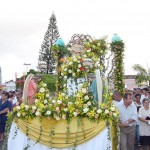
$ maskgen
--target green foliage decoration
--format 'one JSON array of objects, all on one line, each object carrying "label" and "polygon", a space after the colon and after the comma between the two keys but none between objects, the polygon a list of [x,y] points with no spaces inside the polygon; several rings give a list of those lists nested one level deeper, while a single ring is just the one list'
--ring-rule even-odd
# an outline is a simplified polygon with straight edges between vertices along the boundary
[{"label": "green foliage decoration", "polygon": [[116,41],[114,42],[113,42],[109,45],[111,45],[111,49],[114,54],[114,86],[115,90],[116,90],[120,91],[123,96],[125,89],[124,71],[124,65],[123,61],[124,57],[124,45],[123,41]]},{"label": "green foliage decoration", "polygon": [[45,83],[47,83],[47,87],[50,92],[55,92],[56,90],[56,77],[49,74],[43,74],[42,77],[42,81]]}]

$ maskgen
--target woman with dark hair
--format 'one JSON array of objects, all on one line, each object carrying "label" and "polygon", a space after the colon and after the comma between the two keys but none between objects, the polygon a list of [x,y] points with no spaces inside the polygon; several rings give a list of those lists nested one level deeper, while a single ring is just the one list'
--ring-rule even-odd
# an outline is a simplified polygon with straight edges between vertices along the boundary
[{"label": "woman with dark hair", "polygon": [[143,101],[143,108],[142,106],[139,110],[139,114],[140,126],[139,125],[140,139],[141,145],[145,145],[147,146],[147,150],[150,150],[150,109],[149,104],[150,102],[148,98],[144,98]]},{"label": "woman with dark hair", "polygon": [[3,92],[1,96],[0,105],[0,141],[3,141],[4,139],[5,125],[6,125],[7,117],[7,112],[11,110],[12,109],[12,105],[10,101],[8,100],[9,96],[9,93],[7,92]]}]

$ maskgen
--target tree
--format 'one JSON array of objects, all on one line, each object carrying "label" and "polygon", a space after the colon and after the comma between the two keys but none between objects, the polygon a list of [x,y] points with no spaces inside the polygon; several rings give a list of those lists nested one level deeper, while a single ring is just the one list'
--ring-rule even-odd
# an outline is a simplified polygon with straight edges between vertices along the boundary
[{"label": "tree", "polygon": [[40,71],[47,74],[53,74],[53,72],[55,69],[55,60],[53,54],[52,48],[54,45],[59,36],[59,32],[56,24],[57,22],[56,23],[56,18],[54,14],[55,13],[53,13],[49,20],[50,20],[48,27],[48,29],[46,33],[45,34],[43,44],[42,43],[41,48],[39,52],[40,53],[39,56],[39,63],[43,62],[46,66],[45,68],[41,70],[39,66],[39,69]]},{"label": "tree", "polygon": [[146,69],[142,66],[138,64],[135,64],[133,67],[134,71],[138,72],[137,73],[136,78],[135,77],[136,82],[138,85],[142,85],[143,82],[148,82],[148,86],[150,86],[150,69]]}]

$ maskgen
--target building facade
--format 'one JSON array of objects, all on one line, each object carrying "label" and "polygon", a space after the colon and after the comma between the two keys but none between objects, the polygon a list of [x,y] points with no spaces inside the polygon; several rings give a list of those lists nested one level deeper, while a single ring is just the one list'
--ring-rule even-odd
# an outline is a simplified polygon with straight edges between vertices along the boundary
[{"label": "building facade", "polygon": [[132,90],[135,88],[139,87],[138,86],[136,83],[135,79],[136,75],[125,75],[125,85],[127,89]]}]

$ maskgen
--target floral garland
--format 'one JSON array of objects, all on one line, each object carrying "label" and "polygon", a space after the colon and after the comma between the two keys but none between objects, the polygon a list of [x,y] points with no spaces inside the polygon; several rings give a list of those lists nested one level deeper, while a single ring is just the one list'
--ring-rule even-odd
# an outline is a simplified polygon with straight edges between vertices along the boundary
[{"label": "floral garland", "polygon": [[16,118],[14,117],[25,119],[33,118],[37,116],[43,116],[48,118],[52,118],[56,120],[65,119],[65,120],[69,120],[74,117],[86,117],[90,119],[91,120],[104,119],[104,120],[108,119],[112,120],[113,119],[118,119],[119,114],[117,110],[113,104],[109,102],[110,103],[104,104],[100,104],[100,105],[99,109],[96,104],[95,104],[93,100],[93,96],[88,92],[88,88],[84,87],[82,87],[80,91],[76,93],[76,95],[69,97],[64,93],[59,93],[57,99],[56,97],[50,98],[48,92],[46,88],[46,84],[42,82],[39,85],[39,90],[37,94],[36,95],[35,104],[30,106],[25,104],[24,103],[13,108],[13,112],[9,113],[9,117],[11,114],[11,117]]},{"label": "floral garland", "polygon": [[111,43],[111,49],[113,53],[114,51],[114,67],[115,65],[114,70],[114,82],[115,90],[116,90],[120,91],[123,96],[125,88],[124,73],[124,65],[123,61],[124,57],[124,45],[123,41],[116,41]]},{"label": "floral garland", "polygon": [[[85,62],[89,59],[87,59],[87,55],[85,53],[82,57],[78,55],[76,56],[65,58],[63,58],[63,64],[60,66],[59,71],[60,72],[59,79],[57,83],[57,87],[58,86],[60,90],[58,91],[64,91],[68,90],[66,89],[67,79],[71,78],[76,80],[76,79],[80,78],[84,78],[88,76],[87,75],[92,73],[93,74],[95,70],[94,63],[95,62]],[[91,65],[88,65],[89,64]]]},{"label": "floral garland", "polygon": [[58,45],[54,45],[52,48],[52,50],[54,54],[55,59],[57,63],[57,65],[56,69],[57,73],[56,78],[57,78],[56,83],[56,91],[58,92],[62,90],[63,89],[62,84],[63,86],[63,81],[61,77],[60,78],[61,74],[61,66],[64,62],[65,58],[64,60],[64,57],[72,55],[71,54],[70,52],[65,45],[62,46]]},{"label": "floral garland", "polygon": [[73,79],[81,78],[87,76],[87,73],[93,73],[95,69],[92,65],[92,67],[87,67],[84,63],[84,61],[87,56],[86,55],[82,56],[84,57],[78,56],[69,57],[67,60],[66,58],[66,62],[61,66],[61,77],[62,75],[65,79],[68,78],[75,78]]}]

